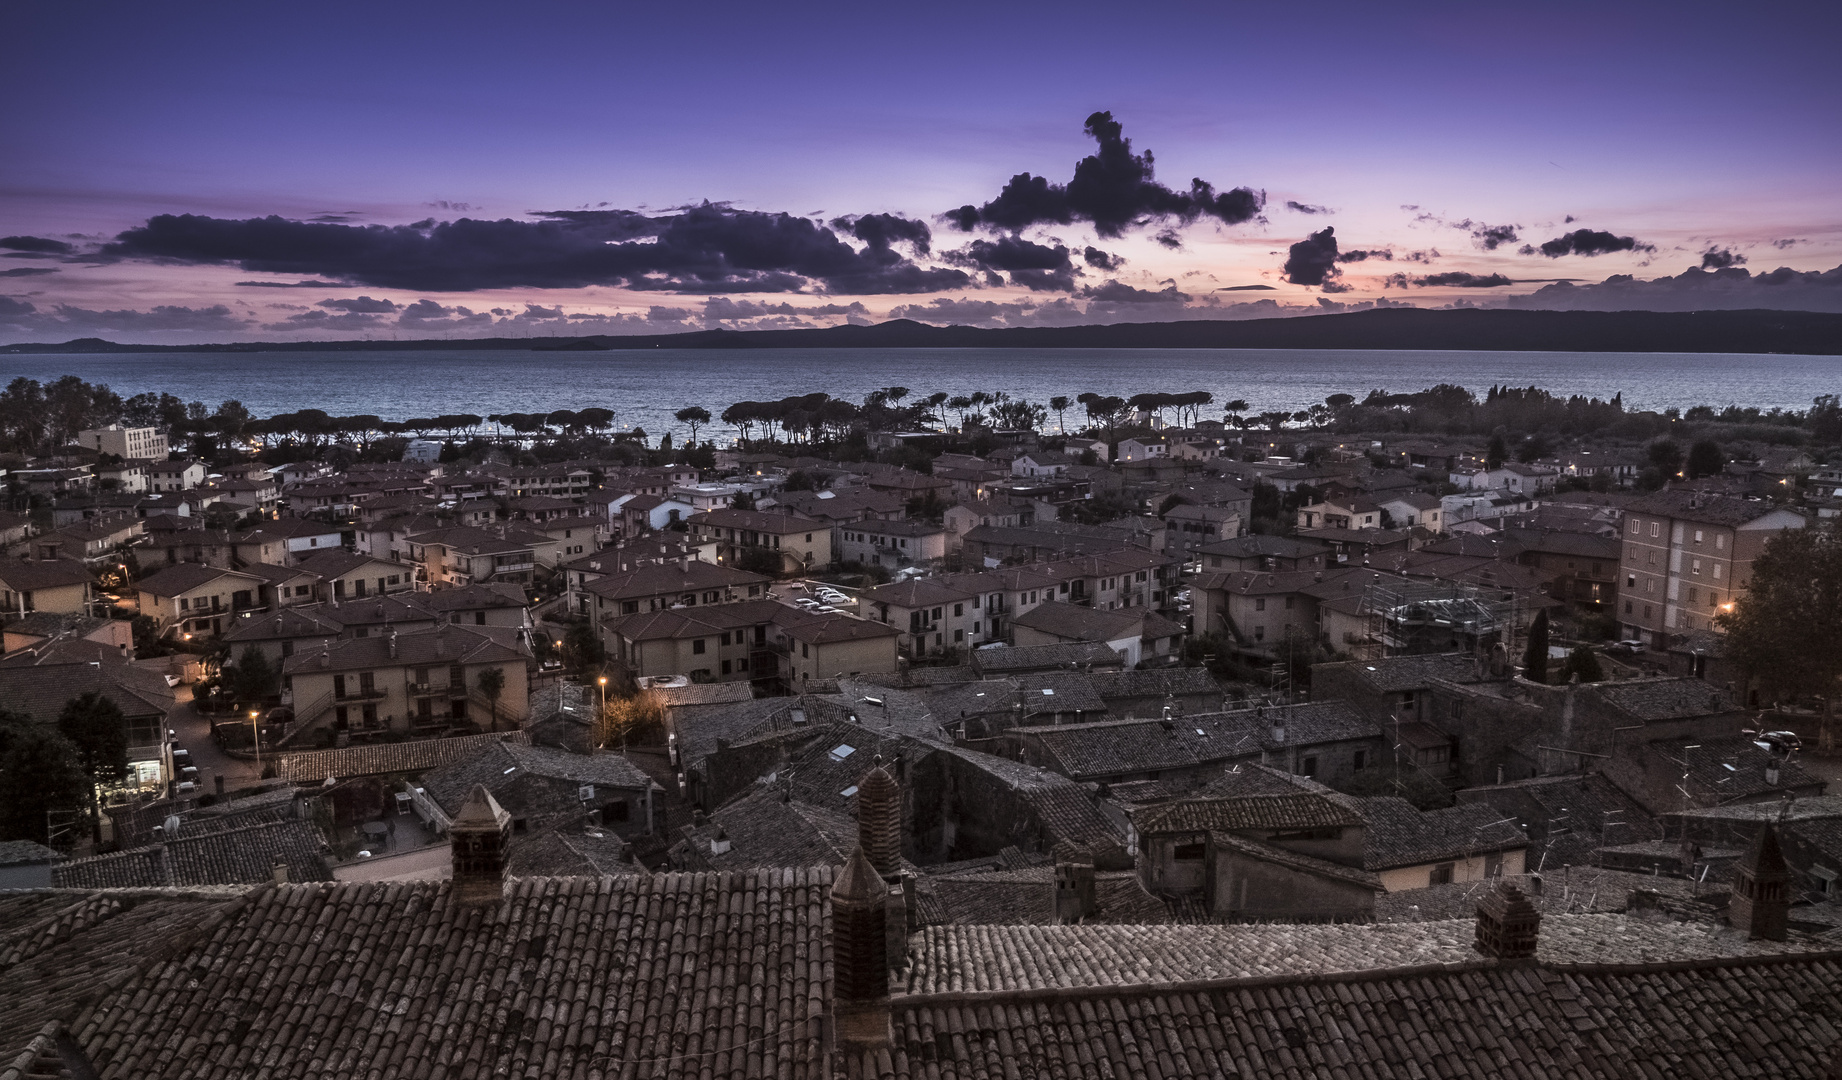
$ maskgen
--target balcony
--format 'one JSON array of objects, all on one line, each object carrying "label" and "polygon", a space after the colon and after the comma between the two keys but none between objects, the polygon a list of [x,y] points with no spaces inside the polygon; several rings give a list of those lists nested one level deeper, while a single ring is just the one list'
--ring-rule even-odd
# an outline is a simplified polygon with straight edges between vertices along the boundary
[{"label": "balcony", "polygon": [[378,687],[364,687],[347,688],[342,692],[335,691],[334,701],[375,700],[385,698],[388,690]]}]

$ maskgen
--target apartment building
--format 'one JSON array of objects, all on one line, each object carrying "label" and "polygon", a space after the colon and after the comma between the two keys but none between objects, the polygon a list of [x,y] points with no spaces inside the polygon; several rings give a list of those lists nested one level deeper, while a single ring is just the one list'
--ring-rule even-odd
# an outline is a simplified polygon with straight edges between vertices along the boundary
[{"label": "apartment building", "polygon": [[112,424],[105,428],[80,431],[76,441],[82,446],[125,459],[139,459],[164,462],[170,451],[166,434],[153,427],[126,427]]},{"label": "apartment building", "polygon": [[733,509],[718,509],[688,517],[689,532],[694,537],[716,540],[718,560],[726,565],[740,566],[759,559],[763,568],[772,563],[775,572],[798,572],[808,568],[828,566],[832,561],[832,532],[829,523],[797,515]]},{"label": "apartment building", "polygon": [[1669,636],[1715,629],[1713,617],[1730,608],[1735,594],[1746,586],[1753,562],[1775,534],[1807,526],[1802,514],[1761,500],[1691,491],[1664,491],[1635,501],[1626,508],[1622,539],[1618,616],[1626,638],[1644,641],[1657,648],[1667,647]]}]

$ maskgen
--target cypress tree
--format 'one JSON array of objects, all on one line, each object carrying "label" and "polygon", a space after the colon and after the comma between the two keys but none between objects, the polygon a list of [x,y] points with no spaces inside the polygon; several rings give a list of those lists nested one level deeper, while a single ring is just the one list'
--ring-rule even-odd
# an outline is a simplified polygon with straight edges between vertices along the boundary
[{"label": "cypress tree", "polygon": [[1547,610],[1539,611],[1531,626],[1524,661],[1525,677],[1531,682],[1546,683],[1548,670],[1549,622]]}]

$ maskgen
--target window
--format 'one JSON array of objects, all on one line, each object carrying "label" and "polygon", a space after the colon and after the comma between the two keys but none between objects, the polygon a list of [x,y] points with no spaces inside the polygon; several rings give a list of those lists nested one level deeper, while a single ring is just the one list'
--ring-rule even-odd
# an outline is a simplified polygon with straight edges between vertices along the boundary
[{"label": "window", "polygon": [[1724,550],[1724,534],[1717,533],[1715,538],[1716,550]]},{"label": "window", "polygon": [[1316,756],[1307,756],[1302,759],[1301,764],[1301,775],[1308,777],[1315,777],[1317,770],[1318,760]]},{"label": "window", "polygon": [[1367,767],[1367,756],[1366,751],[1358,751],[1354,752],[1353,769],[1357,771],[1361,771]]},{"label": "window", "polygon": [[693,654],[705,654],[707,650],[707,639],[699,638],[693,640]]},{"label": "window", "polygon": [[1653,538],[1660,537],[1660,523],[1653,521],[1649,527],[1649,535]]},{"label": "window", "polygon": [[1635,589],[1637,583],[1636,574],[1627,574],[1627,588]]},{"label": "window", "polygon": [[729,660],[722,660],[720,666],[721,674],[728,675],[732,673],[732,662]]},{"label": "window", "polygon": [[1454,868],[1454,863],[1443,863],[1433,867],[1429,873],[1429,885],[1449,884],[1453,882]]},{"label": "window", "polygon": [[1266,608],[1266,600],[1263,598],[1257,598],[1255,601],[1255,611],[1263,612]]},{"label": "window", "polygon": [[809,658],[810,654],[808,644],[802,642],[800,647],[802,658]]},{"label": "window", "polygon": [[1697,559],[1693,559],[1691,562],[1691,573],[1698,575],[1701,573],[1701,560]]},{"label": "window", "polygon": [[1630,523],[1630,531],[1632,535],[1639,535],[1641,526],[1640,523],[1637,519],[1633,518]]},{"label": "window", "polygon": [[625,822],[629,820],[629,804],[625,799],[609,802],[602,807],[602,820],[604,824]]},{"label": "window", "polygon": [[1698,601],[1698,591],[1696,587],[1690,587],[1688,590],[1688,601],[1693,603]]},{"label": "window", "polygon": [[1284,605],[1287,610],[1293,609],[1294,605],[1294,598],[1290,596],[1286,596]]},{"label": "window", "polygon": [[964,641],[965,631],[962,629],[956,629],[954,632],[955,635],[954,640],[956,643]]},{"label": "window", "polygon": [[1173,849],[1173,860],[1181,862],[1193,862],[1202,861],[1205,857],[1205,844],[1200,842],[1176,844]]},{"label": "window", "polygon": [[1263,641],[1265,634],[1265,627],[1263,625],[1254,627],[1254,636],[1256,641]]},{"label": "window", "polygon": [[1693,543],[1700,544],[1703,540],[1703,530],[1696,529],[1693,533]]},{"label": "window", "polygon": [[961,617],[964,613],[964,607],[963,603],[956,603],[954,606],[954,613],[955,617]]},{"label": "window", "polygon": [[638,601],[626,601],[622,603],[622,614],[634,614],[638,612]]},{"label": "window", "polygon": [[1712,577],[1719,580],[1722,576],[1722,567],[1720,563],[1717,562],[1712,565]]},{"label": "window", "polygon": [[720,645],[727,646],[731,644],[731,636],[729,632],[724,632],[720,638]]}]

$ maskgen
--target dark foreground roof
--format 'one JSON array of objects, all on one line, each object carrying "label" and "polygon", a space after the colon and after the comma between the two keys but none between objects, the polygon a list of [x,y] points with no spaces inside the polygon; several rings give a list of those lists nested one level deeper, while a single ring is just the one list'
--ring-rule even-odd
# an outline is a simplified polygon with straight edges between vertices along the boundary
[{"label": "dark foreground roof", "polygon": [[447,882],[290,884],[237,891],[124,890],[0,893],[0,1067],[104,1077],[724,1077],[1268,1077],[1825,1078],[1842,1039],[1842,954],[1832,939],[1795,933],[1789,942],[1752,942],[1741,931],[1650,916],[1549,914],[1533,961],[1487,961],[1471,950],[1472,920],[1393,925],[935,926],[909,940],[910,969],[891,1005],[891,1046],[826,1055],[822,1018],[830,1005],[829,869],[512,880],[495,906],[460,907]]}]

